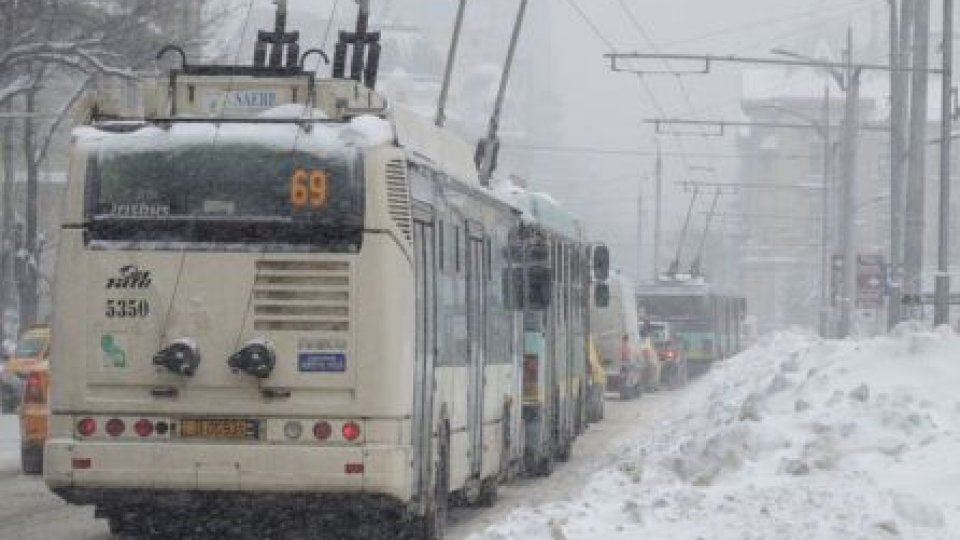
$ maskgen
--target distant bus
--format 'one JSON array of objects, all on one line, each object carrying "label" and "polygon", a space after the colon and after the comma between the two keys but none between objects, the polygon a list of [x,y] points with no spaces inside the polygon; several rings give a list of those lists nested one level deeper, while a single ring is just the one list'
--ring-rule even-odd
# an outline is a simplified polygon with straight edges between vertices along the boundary
[{"label": "distant bus", "polygon": [[655,284],[648,284],[638,288],[637,299],[638,308],[646,320],[670,322],[678,341],[677,345],[684,349],[692,373],[698,373],[708,369],[711,363],[738,354],[743,348],[742,330],[747,306],[744,298],[715,291],[712,286],[700,280],[695,279],[688,281],[662,281]]}]

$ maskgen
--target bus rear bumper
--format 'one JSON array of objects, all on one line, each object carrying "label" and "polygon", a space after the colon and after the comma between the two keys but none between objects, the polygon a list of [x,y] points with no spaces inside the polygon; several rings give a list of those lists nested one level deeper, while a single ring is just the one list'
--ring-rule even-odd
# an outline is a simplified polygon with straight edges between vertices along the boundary
[{"label": "bus rear bumper", "polygon": [[202,492],[290,494],[364,494],[388,497],[400,501],[411,501],[411,456],[409,447],[399,446],[325,447],[307,446],[205,444],[80,442],[73,440],[52,439],[47,443],[44,458],[44,478],[50,488],[67,501],[76,504],[101,504],[104,498],[112,499],[116,493],[179,493]]}]

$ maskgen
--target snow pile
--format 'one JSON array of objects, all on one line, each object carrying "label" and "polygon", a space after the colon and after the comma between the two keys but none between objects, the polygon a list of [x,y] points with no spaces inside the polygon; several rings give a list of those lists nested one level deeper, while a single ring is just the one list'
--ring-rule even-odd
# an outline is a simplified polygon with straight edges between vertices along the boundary
[{"label": "snow pile", "polygon": [[768,338],[749,351],[721,365],[688,389],[678,411],[651,434],[638,434],[633,445],[623,449],[618,462],[598,472],[575,499],[518,510],[474,539],[671,538],[709,539],[960,538],[960,338],[946,329],[937,333],[901,332],[896,336],[863,341],[827,342],[799,334],[780,334]]}]

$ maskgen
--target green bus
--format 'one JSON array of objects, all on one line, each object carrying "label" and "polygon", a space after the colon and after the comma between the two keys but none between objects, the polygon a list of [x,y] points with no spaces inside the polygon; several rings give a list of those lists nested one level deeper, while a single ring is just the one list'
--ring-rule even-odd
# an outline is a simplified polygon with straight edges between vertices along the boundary
[{"label": "green bus", "polygon": [[718,291],[715,287],[700,279],[683,281],[661,281],[639,287],[637,293],[638,310],[646,321],[663,321],[671,324],[689,363],[691,375],[707,371],[712,363],[733,356],[743,349],[742,329],[747,307],[743,297]]}]

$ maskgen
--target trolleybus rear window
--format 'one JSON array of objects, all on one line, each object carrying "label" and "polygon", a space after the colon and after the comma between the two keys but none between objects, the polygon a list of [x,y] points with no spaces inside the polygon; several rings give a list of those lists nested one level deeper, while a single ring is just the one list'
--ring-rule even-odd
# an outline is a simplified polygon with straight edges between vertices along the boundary
[{"label": "trolleybus rear window", "polygon": [[90,158],[86,196],[91,240],[163,243],[310,245],[329,251],[352,251],[359,249],[363,225],[363,189],[357,149],[344,148],[319,154],[270,148],[253,144],[219,142],[149,150],[102,149]]}]

